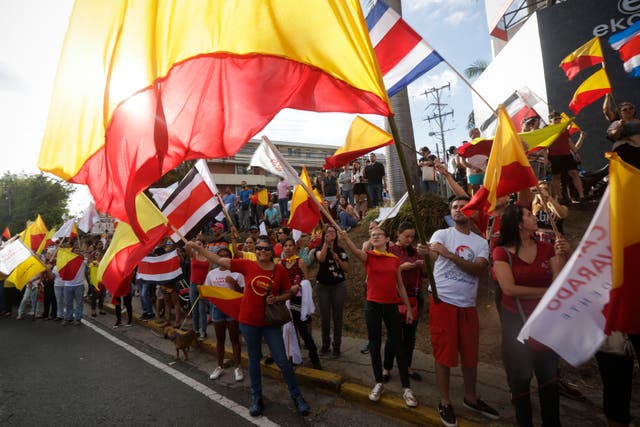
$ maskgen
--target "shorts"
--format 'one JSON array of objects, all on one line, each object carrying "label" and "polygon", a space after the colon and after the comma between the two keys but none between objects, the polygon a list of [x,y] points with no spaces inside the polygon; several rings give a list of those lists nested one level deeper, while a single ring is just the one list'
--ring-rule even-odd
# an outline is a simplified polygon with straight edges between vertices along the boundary
[{"label": "shorts", "polygon": [[430,298],[430,323],[431,341],[435,360],[438,364],[448,367],[458,367],[458,353],[463,367],[476,367],[478,363],[479,349],[479,322],[476,307],[458,307],[441,301],[438,305]]},{"label": "shorts", "polygon": [[468,180],[469,184],[474,185],[479,185],[483,184],[485,174],[483,173],[484,174],[472,175],[468,175]]},{"label": "shorts", "polygon": [[210,307],[211,311],[211,321],[214,323],[226,322],[235,320],[227,315],[216,307],[215,305],[211,303]]},{"label": "shorts", "polygon": [[551,170],[553,175],[561,174],[564,170],[568,171],[573,170],[577,170],[577,164],[573,156],[569,154],[570,155],[549,156],[549,160],[551,164]]}]

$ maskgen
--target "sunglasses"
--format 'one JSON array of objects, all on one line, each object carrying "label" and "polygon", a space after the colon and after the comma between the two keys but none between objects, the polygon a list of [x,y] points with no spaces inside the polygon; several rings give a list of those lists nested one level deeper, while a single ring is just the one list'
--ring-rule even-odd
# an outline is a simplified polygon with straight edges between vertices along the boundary
[{"label": "sunglasses", "polygon": [[272,246],[256,246],[255,250],[258,251],[270,251],[272,250]]}]

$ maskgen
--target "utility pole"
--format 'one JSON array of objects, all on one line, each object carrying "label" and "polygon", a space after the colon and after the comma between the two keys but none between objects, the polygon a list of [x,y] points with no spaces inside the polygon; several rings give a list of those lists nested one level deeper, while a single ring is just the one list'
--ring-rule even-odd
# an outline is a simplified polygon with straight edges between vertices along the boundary
[{"label": "utility pole", "polygon": [[[455,129],[452,128],[444,129],[446,116],[451,116],[452,119],[454,115],[453,109],[449,111],[444,111],[448,104],[442,103],[441,100],[442,91],[446,89],[450,91],[450,83],[447,84],[440,87],[427,89],[424,93],[427,99],[434,101],[427,105],[426,109],[431,109],[431,115],[428,115],[424,120],[430,122],[435,121],[439,131],[437,132],[429,132],[429,136],[433,136],[438,135],[442,146],[442,153],[444,158],[446,151],[445,137],[444,133]],[[441,159],[446,163],[446,159]]]}]

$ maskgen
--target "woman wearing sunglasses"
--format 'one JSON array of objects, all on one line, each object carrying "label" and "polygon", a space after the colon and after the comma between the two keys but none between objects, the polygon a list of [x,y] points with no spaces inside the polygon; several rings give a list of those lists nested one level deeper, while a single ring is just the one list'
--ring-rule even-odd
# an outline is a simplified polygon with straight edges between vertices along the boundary
[{"label": "woman wearing sunglasses", "polygon": [[613,122],[609,127],[607,131],[608,138],[615,142],[612,148],[613,151],[617,152],[624,161],[639,169],[640,167],[640,120],[636,116],[636,110],[634,105],[627,101],[619,103],[620,119]]},{"label": "woman wearing sunglasses", "polygon": [[302,396],[292,366],[286,356],[281,327],[268,327],[264,325],[265,305],[288,300],[291,296],[289,279],[286,271],[282,265],[273,263],[274,255],[272,241],[266,236],[257,237],[255,248],[256,261],[244,259],[235,259],[223,258],[198,246],[191,242],[187,243],[187,250],[193,251],[208,258],[213,264],[217,264],[234,272],[242,273],[245,278],[245,289],[241,302],[239,314],[240,330],[246,343],[249,361],[248,366],[252,392],[252,402],[249,408],[251,416],[258,416],[262,414],[264,407],[264,400],[262,394],[262,381],[260,363],[262,353],[261,348],[262,338],[265,341],[273,358],[279,367],[286,382],[298,413],[304,416],[309,415],[310,407]]}]

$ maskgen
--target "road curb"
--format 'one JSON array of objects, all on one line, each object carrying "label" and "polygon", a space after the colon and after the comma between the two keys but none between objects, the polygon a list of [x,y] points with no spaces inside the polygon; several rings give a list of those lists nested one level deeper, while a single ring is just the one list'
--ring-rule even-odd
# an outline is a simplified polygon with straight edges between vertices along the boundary
[{"label": "road curb", "polygon": [[[420,405],[416,408],[408,408],[400,395],[383,394],[379,402],[374,402],[368,399],[370,387],[346,381],[342,375],[327,371],[304,367],[297,367],[295,371],[296,377],[300,383],[334,392],[340,395],[347,400],[363,405],[379,413],[417,425],[427,425],[440,426],[441,422],[437,411],[427,406]],[[154,320],[142,320],[139,315],[134,315],[133,319],[135,323],[153,330],[161,336],[164,328],[161,323]],[[262,374],[274,379],[282,379],[282,373],[274,363],[266,364],[264,358],[261,362]],[[216,346],[213,340],[207,338],[199,342],[200,349],[216,356]],[[481,425],[458,417],[459,426],[479,426]],[[248,358],[246,352],[242,352],[241,359],[242,366],[246,368],[248,364]],[[115,306],[105,303],[103,307],[114,314]],[[230,349],[225,348],[225,359],[233,357]]]}]

